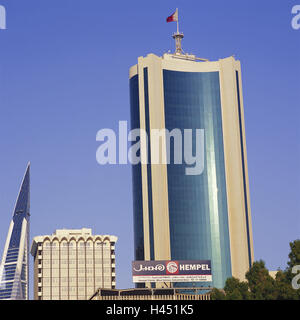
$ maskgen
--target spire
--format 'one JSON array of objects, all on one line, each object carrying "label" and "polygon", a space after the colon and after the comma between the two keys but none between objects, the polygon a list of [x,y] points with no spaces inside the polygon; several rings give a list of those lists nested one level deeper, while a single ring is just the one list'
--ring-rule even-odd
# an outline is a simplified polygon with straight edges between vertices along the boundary
[{"label": "spire", "polygon": [[178,7],[175,12],[165,20],[168,22],[177,22],[177,32],[172,35],[174,36],[171,36],[175,39],[175,43],[176,49],[175,54],[179,55],[183,54],[183,51],[181,46],[181,42],[184,36],[184,34],[179,32],[179,26],[178,11]]},{"label": "spire", "polygon": [[28,267],[29,241],[30,200],[30,163],[28,163],[17,198],[13,214],[13,217],[11,222],[6,240],[4,251],[1,264],[0,285],[0,300],[24,300],[28,299],[28,277],[29,271]]},{"label": "spire", "polygon": [[29,162],[26,169],[25,174],[22,181],[19,193],[17,199],[13,216],[14,217],[21,215],[26,218],[29,214],[30,206],[30,198],[29,200],[30,194],[30,162]]},{"label": "spire", "polygon": [[181,42],[184,36],[184,34],[180,32],[179,31],[179,24],[178,7],[174,15],[174,21],[178,22],[177,23],[177,32],[172,35],[173,39],[175,39],[175,45],[176,49],[175,54],[183,54],[182,45],[181,47]]},{"label": "spire", "polygon": [[176,10],[171,16],[167,17],[166,21],[169,22],[177,22],[177,32],[172,35],[173,39],[175,40],[175,44],[176,50],[174,54],[171,54],[172,57],[175,58],[193,61],[201,61],[205,62],[210,60],[206,59],[197,57],[193,54],[184,53],[182,49],[181,43],[183,38],[184,38],[184,34],[183,33],[179,31],[179,22],[178,7]]},{"label": "spire", "polygon": [[178,33],[174,33],[172,37],[175,39],[175,43],[176,49],[175,54],[183,54],[182,45],[181,47],[181,42],[184,36],[184,34],[182,33],[176,32]]}]

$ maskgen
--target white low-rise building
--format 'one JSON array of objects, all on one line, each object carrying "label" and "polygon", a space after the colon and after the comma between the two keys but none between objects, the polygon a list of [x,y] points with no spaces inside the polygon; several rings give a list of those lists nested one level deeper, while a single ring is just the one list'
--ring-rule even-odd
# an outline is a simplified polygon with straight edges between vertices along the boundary
[{"label": "white low-rise building", "polygon": [[52,235],[36,236],[33,240],[31,249],[31,253],[34,258],[34,300],[86,300],[99,288],[115,289],[115,244],[118,237],[111,235],[92,235],[92,229],[83,228],[81,229],[66,229],[56,230]]}]

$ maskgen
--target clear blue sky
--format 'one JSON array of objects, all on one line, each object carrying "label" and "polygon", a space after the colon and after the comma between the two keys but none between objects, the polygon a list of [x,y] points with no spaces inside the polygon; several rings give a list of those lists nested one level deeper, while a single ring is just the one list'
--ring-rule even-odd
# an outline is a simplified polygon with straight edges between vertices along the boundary
[{"label": "clear blue sky", "polygon": [[300,1],[219,0],[201,1],[152,1],[46,0],[0,0],[7,10],[7,31],[0,30],[0,247],[2,253],[18,189],[28,161],[31,161],[31,236],[50,234],[56,229],[90,227],[96,234],[115,234],[120,238],[116,246],[117,262],[117,288],[132,287],[130,268],[133,253],[131,165],[100,166],[96,161],[96,151],[99,144],[96,140],[96,132],[103,128],[117,128],[119,120],[129,120],[128,69],[137,62],[137,57],[152,53],[159,55],[175,48],[171,35],[176,29],[176,23],[168,23],[164,21],[178,6],[181,30],[186,34],[182,45],[185,51],[213,60],[234,55],[242,62],[246,131],[253,226],[255,260],[264,259],[269,269],[285,268],[289,249],[289,242],[300,237],[299,113],[300,101],[299,74],[300,32],[291,28],[291,8]]}]

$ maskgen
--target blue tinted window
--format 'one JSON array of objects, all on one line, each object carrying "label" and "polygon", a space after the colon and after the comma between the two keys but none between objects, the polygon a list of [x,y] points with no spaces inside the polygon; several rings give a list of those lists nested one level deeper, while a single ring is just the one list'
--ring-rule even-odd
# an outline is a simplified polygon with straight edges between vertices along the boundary
[{"label": "blue tinted window", "polygon": [[[144,244],[143,221],[143,214],[142,191],[141,163],[132,166],[132,174],[133,196],[134,234],[134,243],[135,253],[134,251],[135,260],[144,260]],[[140,122],[139,101],[139,97],[138,74],[130,79],[130,97],[131,119],[131,128],[133,129],[140,128]]]},{"label": "blue tinted window", "polygon": [[149,105],[148,82],[148,69],[144,67],[144,85],[145,107],[145,114],[146,130],[149,141],[148,146],[147,158],[148,156],[147,168],[148,202],[149,220],[149,224],[150,256],[150,260],[154,260],[155,259],[154,254],[154,241],[153,218],[153,214],[152,191],[152,181],[151,158],[151,149],[150,147],[151,143],[150,124]]},{"label": "blue tinted window", "polygon": [[[166,129],[171,130],[175,128],[183,129],[194,129],[193,142],[193,148],[195,148],[195,129],[204,129],[205,141],[205,157],[204,172],[200,175],[185,175],[186,164],[174,164],[172,150],[174,146],[171,142],[171,161],[167,168],[168,178],[169,211],[171,247],[171,258],[178,260],[188,260],[207,259],[212,261],[213,282],[209,285],[223,287],[227,277],[231,277],[231,267],[226,188],[224,161],[223,141],[219,76],[218,72],[199,73],[189,72],[182,72],[163,70],[164,90],[165,114]],[[191,283],[178,283],[174,286],[191,286]],[[207,285],[210,283],[195,283],[195,286]]]}]

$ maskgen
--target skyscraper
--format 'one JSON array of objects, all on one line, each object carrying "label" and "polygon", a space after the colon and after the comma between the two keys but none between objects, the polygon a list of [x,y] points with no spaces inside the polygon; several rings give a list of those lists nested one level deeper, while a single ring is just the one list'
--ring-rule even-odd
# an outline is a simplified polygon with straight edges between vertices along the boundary
[{"label": "skyscraper", "polygon": [[29,231],[30,209],[30,164],[28,164],[17,199],[12,220],[10,224],[4,250],[0,268],[0,299],[11,300],[28,300],[28,275],[29,271],[28,266],[28,258],[29,254],[28,250],[29,242]]},{"label": "skyscraper", "polygon": [[[240,62],[233,57],[212,61],[198,58],[193,55],[183,54],[181,47],[182,33],[177,32],[173,36],[176,41],[176,52],[159,57],[153,54],[138,58],[138,63],[129,69],[130,84],[131,128],[142,128],[148,134],[148,145],[141,140],[141,155],[147,151],[148,161],[133,166],[133,192],[135,260],[211,260],[213,281],[210,285],[222,288],[227,278],[233,276],[243,279],[253,260],[253,249],[244,117],[241,72]],[[153,156],[155,152],[151,134],[153,129],[167,129],[170,135],[163,136],[161,142],[162,150],[169,146],[175,145],[175,135],[171,135],[173,129],[178,129],[183,133],[185,129],[204,130],[204,142],[203,173],[188,176],[185,169],[188,165],[184,163],[178,164],[174,161],[174,153],[170,147],[170,163],[153,163]],[[195,149],[197,141],[193,133],[192,145]],[[185,283],[174,283],[174,286],[185,286]],[[196,287],[204,284],[195,282]]]},{"label": "skyscraper", "polygon": [[66,229],[56,230],[53,235],[38,236],[33,239],[31,253],[34,257],[34,300],[86,300],[94,294],[98,288],[114,289],[116,284],[115,279],[115,244],[117,240],[117,236],[107,235],[92,235],[92,229],[83,228],[81,229]]}]

